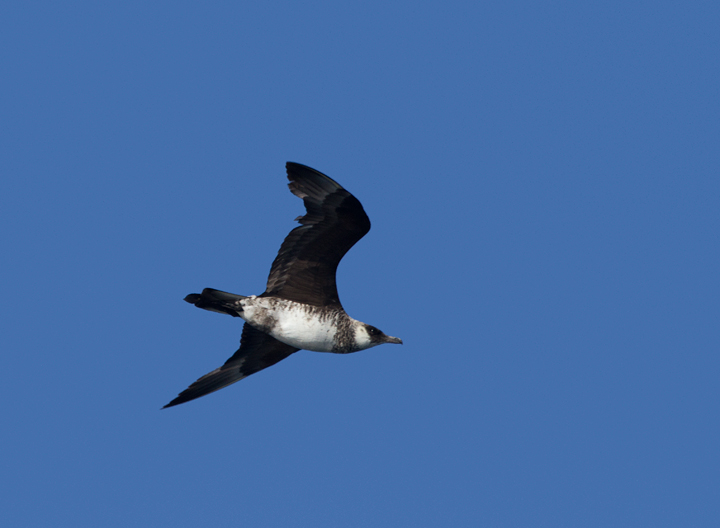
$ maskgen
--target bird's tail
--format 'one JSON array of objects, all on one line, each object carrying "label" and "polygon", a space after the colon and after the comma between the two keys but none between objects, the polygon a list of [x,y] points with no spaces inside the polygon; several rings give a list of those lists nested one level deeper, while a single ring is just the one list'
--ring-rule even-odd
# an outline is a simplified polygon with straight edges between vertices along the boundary
[{"label": "bird's tail", "polygon": [[244,311],[240,301],[248,297],[208,288],[205,288],[201,294],[190,294],[186,296],[184,300],[189,303],[193,304],[197,307],[211,311],[228,314],[234,317],[239,317],[239,312]]}]

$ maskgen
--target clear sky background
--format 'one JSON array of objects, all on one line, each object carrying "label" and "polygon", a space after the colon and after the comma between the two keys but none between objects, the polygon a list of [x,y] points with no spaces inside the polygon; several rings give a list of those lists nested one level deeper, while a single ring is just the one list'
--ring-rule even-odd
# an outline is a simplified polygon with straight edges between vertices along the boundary
[{"label": "clear sky background", "polygon": [[[494,527],[720,526],[720,274],[720,8],[717,2],[503,2],[4,2],[0,8],[0,204],[2,453],[1,526]],[[404,346],[387,345],[347,356],[304,352],[219,392],[173,409],[159,410],[192,381],[223,363],[237,348],[242,321],[193,308],[181,299],[207,286],[249,295],[261,293],[280,243],[305,209],[287,189],[284,162],[305,163],[335,178],[362,202],[374,226],[340,264],[340,297],[349,314],[404,339]]]}]

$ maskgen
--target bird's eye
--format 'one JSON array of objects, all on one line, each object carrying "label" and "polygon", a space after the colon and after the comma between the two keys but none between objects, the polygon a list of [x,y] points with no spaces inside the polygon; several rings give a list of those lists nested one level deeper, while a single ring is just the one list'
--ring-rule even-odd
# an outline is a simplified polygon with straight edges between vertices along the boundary
[{"label": "bird's eye", "polygon": [[370,326],[368,326],[368,332],[370,336],[378,335],[381,333],[380,330],[374,327]]}]

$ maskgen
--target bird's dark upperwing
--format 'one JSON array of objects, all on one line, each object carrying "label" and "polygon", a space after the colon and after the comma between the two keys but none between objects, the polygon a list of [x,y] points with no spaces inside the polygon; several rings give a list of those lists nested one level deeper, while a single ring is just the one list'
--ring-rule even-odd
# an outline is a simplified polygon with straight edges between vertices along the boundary
[{"label": "bird's dark upperwing", "polygon": [[293,229],[284,241],[272,266],[264,296],[277,296],[290,300],[315,306],[341,306],[336,287],[336,270],[340,261],[350,248],[370,230],[370,222],[359,201],[331,178],[309,167],[289,161],[286,165],[291,193],[303,199],[307,214],[296,219],[302,225]]},{"label": "bird's dark upperwing", "polygon": [[191,385],[176,398],[163,407],[166,408],[190,401],[223,388],[261,370],[273,365],[286,358],[300,349],[289,346],[254,328],[246,323],[243,328],[240,347],[234,355],[228,359],[223,366],[203,376]]}]

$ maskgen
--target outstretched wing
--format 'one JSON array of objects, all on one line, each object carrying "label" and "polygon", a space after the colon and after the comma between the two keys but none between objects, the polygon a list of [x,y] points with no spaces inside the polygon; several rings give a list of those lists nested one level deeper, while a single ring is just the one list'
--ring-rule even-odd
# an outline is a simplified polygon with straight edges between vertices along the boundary
[{"label": "outstretched wing", "polygon": [[223,388],[261,370],[273,365],[286,358],[299,349],[285,344],[245,323],[243,329],[240,347],[234,355],[228,359],[223,366],[203,376],[191,385],[163,408],[170,407],[193,400]]},{"label": "outstretched wing", "polygon": [[370,230],[370,222],[360,202],[351,194],[329,177],[309,167],[289,161],[286,165],[291,193],[303,199],[307,214],[296,219],[302,225],[293,229],[284,241],[272,265],[264,296],[275,296],[315,306],[341,306],[336,287],[336,270],[340,261],[350,248]]}]

